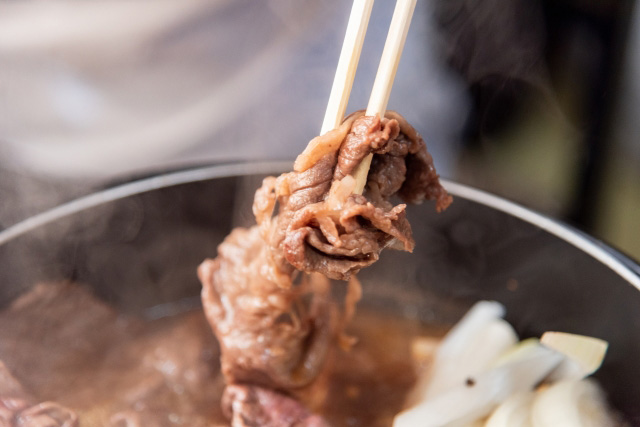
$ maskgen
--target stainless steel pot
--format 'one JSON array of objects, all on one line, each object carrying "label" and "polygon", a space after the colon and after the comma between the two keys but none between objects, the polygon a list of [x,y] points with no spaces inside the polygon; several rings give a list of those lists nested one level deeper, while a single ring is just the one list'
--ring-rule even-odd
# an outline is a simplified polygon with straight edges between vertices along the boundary
[{"label": "stainless steel pot", "polygon": [[[548,330],[574,332],[603,338],[610,342],[610,349],[602,369],[596,375],[609,395],[611,402],[631,419],[640,422],[640,283],[640,266],[604,244],[565,225],[507,201],[460,184],[444,182],[456,201],[444,214],[436,214],[430,204],[410,207],[409,214],[417,244],[414,254],[387,251],[379,262],[359,275],[364,287],[364,305],[381,310],[389,310],[436,324],[452,324],[477,299],[496,299],[507,306],[508,319],[522,336],[537,336]],[[217,246],[233,226],[252,223],[250,204],[254,192],[264,174],[276,174],[290,167],[289,163],[257,163],[213,166],[162,175],[114,187],[77,200],[31,218],[0,233],[0,307],[4,307],[38,281],[72,280],[91,285],[95,293],[120,309],[150,317],[164,316],[198,304],[199,284],[195,274],[197,265],[206,257],[214,257]]]}]

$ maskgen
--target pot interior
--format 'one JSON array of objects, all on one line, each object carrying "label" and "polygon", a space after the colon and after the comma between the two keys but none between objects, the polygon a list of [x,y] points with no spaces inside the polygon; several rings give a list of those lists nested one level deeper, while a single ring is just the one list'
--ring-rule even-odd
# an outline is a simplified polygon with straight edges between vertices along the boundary
[{"label": "pot interior", "polygon": [[[498,300],[507,307],[507,318],[522,337],[537,336],[548,330],[566,331],[599,337],[609,341],[610,347],[604,364],[596,376],[608,394],[611,402],[631,419],[640,419],[640,371],[636,368],[640,355],[640,292],[616,272],[580,249],[535,225],[514,216],[456,194],[453,190],[455,201],[445,213],[436,215],[432,203],[410,207],[408,213],[416,242],[414,254],[386,251],[379,262],[359,274],[364,293],[361,306],[368,311],[396,314],[434,326],[452,325],[476,301],[481,299]],[[94,294],[120,311],[150,319],[169,315],[199,306],[200,285],[196,276],[196,268],[203,259],[215,256],[217,246],[234,226],[252,224],[251,199],[264,175],[241,175],[202,180],[152,189],[90,207],[39,226],[0,245],[0,306],[5,307],[38,282],[73,281],[88,286]]]}]

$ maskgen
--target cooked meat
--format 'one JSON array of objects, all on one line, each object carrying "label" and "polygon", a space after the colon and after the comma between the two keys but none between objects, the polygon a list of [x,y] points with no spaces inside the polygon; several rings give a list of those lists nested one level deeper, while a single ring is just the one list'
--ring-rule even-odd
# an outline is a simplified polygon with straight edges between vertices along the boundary
[{"label": "cooked meat", "polygon": [[[438,212],[451,204],[451,198],[442,187],[422,138],[401,116],[391,112],[384,118],[366,116],[360,111],[348,117],[340,127],[313,140],[296,161],[293,172],[265,179],[255,195],[253,209],[257,226],[235,229],[218,248],[218,258],[201,263],[198,273],[203,286],[202,299],[206,315],[221,345],[221,369],[229,384],[246,383],[284,390],[292,390],[308,385],[320,372],[332,344],[338,341],[345,347],[353,342],[340,333],[360,296],[360,287],[353,282],[348,291],[344,319],[338,322],[330,296],[328,279],[348,280],[362,268],[375,262],[384,248],[391,247],[412,251],[415,244],[405,212],[406,204],[393,205],[391,198],[395,196],[412,203],[435,199]],[[241,406],[237,411],[233,405],[234,425],[290,425],[294,424],[264,424],[278,417],[256,402],[267,390],[247,388],[228,388],[229,399]],[[373,156],[364,194],[353,194],[356,182],[352,175],[355,169],[370,152]],[[297,275],[299,271],[320,276]],[[244,424],[245,413],[250,415]]]},{"label": "cooked meat", "polygon": [[10,426],[23,427],[35,426],[58,427],[74,427],[78,425],[78,419],[76,414],[71,410],[53,402],[45,402],[39,403],[24,390],[22,386],[9,371],[1,360],[0,362],[0,426]]},{"label": "cooked meat", "polygon": [[[0,426],[16,425],[18,415],[42,402],[54,402],[77,413],[80,426],[135,427],[159,427],[177,424],[194,427],[229,427],[219,405],[225,386],[219,367],[219,345],[213,338],[204,314],[199,310],[156,320],[143,320],[124,313],[118,314],[92,295],[87,287],[63,283],[38,285],[0,313],[0,361],[0,386]],[[430,335],[442,332],[422,328],[415,319],[404,319],[360,309],[348,330],[359,341],[349,352],[330,350],[325,366],[310,386],[285,393],[334,426],[355,424],[376,427],[388,426],[393,415],[401,409],[405,395],[415,381],[410,346],[415,335]],[[353,280],[348,283],[343,314],[336,320],[337,328],[349,321],[360,294],[359,282]],[[36,409],[24,412],[22,420],[33,420]],[[347,337],[341,336],[343,347],[354,343]],[[55,410],[49,414],[55,417],[66,412]]]},{"label": "cooked meat", "polygon": [[[441,185],[432,160],[420,135],[398,114],[389,112],[385,118],[363,116],[361,112],[348,117],[343,126],[321,137],[321,143],[312,142],[296,161],[294,172],[281,175],[278,179],[267,178],[256,194],[254,211],[264,239],[270,248],[272,264],[278,278],[287,277],[295,269],[307,272],[319,272],[333,279],[346,280],[362,268],[375,262],[383,248],[391,246],[412,252],[414,245],[411,229],[406,217],[404,204],[393,205],[390,200],[395,194],[407,202],[418,203],[424,200],[435,200],[438,212],[444,209],[451,203],[451,198]],[[351,176],[357,166],[370,153],[374,153],[364,195],[352,194],[356,182]],[[277,204],[278,214],[273,216]]]},{"label": "cooked meat", "polygon": [[326,427],[330,426],[320,416],[312,414],[298,401],[281,393],[260,387],[247,385],[229,385],[225,390],[222,403],[223,409],[231,422],[231,427]]},{"label": "cooked meat", "polygon": [[24,400],[27,398],[28,394],[24,391],[23,387],[20,383],[9,370],[4,363],[0,359],[0,396],[11,396],[12,399]]},{"label": "cooked meat", "polygon": [[320,276],[306,278],[299,286],[284,288],[279,286],[269,263],[269,252],[256,226],[250,229],[239,228],[233,231],[219,247],[217,259],[204,261],[198,271],[203,287],[202,297],[205,313],[219,340],[222,352],[221,367],[223,373],[229,382],[249,382],[277,388],[290,389],[306,385],[318,374],[335,330],[327,280]]},{"label": "cooked meat", "polygon": [[44,426],[51,427],[74,427],[78,425],[78,419],[76,414],[72,411],[54,402],[43,402],[23,409],[16,415],[13,421],[16,427]]},{"label": "cooked meat", "polygon": [[225,420],[217,406],[225,386],[218,367],[219,351],[204,315],[199,311],[177,318],[165,318],[147,322],[135,316],[120,314],[92,294],[88,287],[68,283],[38,284],[14,301],[11,306],[0,313],[0,426],[5,426],[1,420],[6,407],[17,408],[11,414],[30,420],[64,413],[48,404],[43,407],[39,402],[55,402],[76,412],[80,417],[79,424],[90,426],[135,426],[134,420],[139,417],[141,425],[153,427],[170,425],[177,415],[184,425],[195,427],[212,426],[213,421],[220,422]]}]

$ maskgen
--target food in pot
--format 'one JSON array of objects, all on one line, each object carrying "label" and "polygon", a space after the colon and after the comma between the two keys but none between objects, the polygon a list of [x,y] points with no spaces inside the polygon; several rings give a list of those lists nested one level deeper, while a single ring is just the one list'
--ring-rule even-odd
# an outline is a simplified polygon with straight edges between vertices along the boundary
[{"label": "food in pot", "polygon": [[[452,200],[441,185],[432,160],[420,135],[398,113],[390,112],[383,118],[358,112],[348,117],[340,127],[311,141],[308,147],[296,160],[293,172],[266,178],[255,196],[253,208],[257,226],[235,229],[218,248],[218,258],[204,261],[197,272],[203,285],[202,300],[206,315],[221,345],[221,367],[228,384],[248,384],[293,394],[312,383],[321,373],[332,346],[339,342],[348,347],[349,340],[340,333],[354,311],[361,292],[360,286],[353,276],[361,269],[375,262],[384,248],[391,247],[411,252],[415,244],[405,212],[406,204],[392,204],[391,197],[398,196],[407,202],[418,203],[424,200],[435,200],[437,211],[445,210]],[[254,401],[261,401],[257,396],[273,396],[273,392],[250,388],[241,392],[227,392],[229,413],[235,425],[245,425],[234,420],[264,415],[269,409],[258,410],[254,403],[247,412],[246,400],[250,395]],[[349,281],[344,317],[339,320],[327,278]],[[355,194],[354,170],[372,152],[373,156],[364,194]],[[247,413],[240,416],[233,412],[236,407]]]},{"label": "food in pot", "polygon": [[428,363],[423,363],[417,383],[407,397],[404,410],[395,417],[393,427],[413,427],[470,426],[503,427],[515,426],[530,427],[576,426],[587,427],[612,427],[625,425],[621,418],[608,407],[604,393],[595,381],[585,378],[600,367],[609,344],[595,338],[556,332],[546,332],[541,339],[531,338],[519,342],[515,330],[502,318],[506,309],[498,302],[480,301],[447,334],[435,352],[427,352]]},{"label": "food in pot", "polygon": [[310,422],[323,420],[330,425],[389,426],[395,414],[402,409],[404,397],[415,382],[416,374],[410,349],[415,336],[432,336],[437,341],[443,334],[443,329],[423,326],[416,320],[362,309],[349,325],[349,332],[359,340],[348,352],[337,346],[328,355],[328,366],[307,391],[296,396],[260,386],[241,384],[225,389],[225,382],[220,370],[220,347],[213,335],[202,309],[198,308],[177,315],[151,320],[119,312],[92,294],[88,286],[70,283],[41,283],[0,312],[0,358],[3,362],[0,380],[0,426],[31,426],[19,420],[31,420],[36,413],[51,426],[163,427],[167,426],[218,427],[230,425],[224,412],[254,415],[260,420],[296,417]]},{"label": "food in pot", "polygon": [[[451,200],[441,186],[421,141],[398,116],[378,120],[354,115],[339,129],[323,137],[333,149],[314,143],[298,159],[294,172],[267,180],[255,198],[256,227],[235,230],[220,247],[219,258],[201,265],[205,314],[199,310],[152,322],[120,314],[78,285],[66,283],[39,284],[0,313],[0,421],[0,425],[60,425],[155,426],[174,425],[207,426],[229,425],[346,425],[389,426],[397,413],[433,403],[421,400],[423,374],[414,368],[432,359],[442,331],[424,328],[414,320],[361,310],[353,316],[362,289],[354,273],[375,261],[384,247],[412,249],[413,241],[403,205],[392,205],[388,197],[396,194],[408,201],[435,199],[437,208],[445,208]],[[584,399],[598,403],[599,419],[610,420],[600,389],[592,382],[572,379],[535,392],[492,389],[506,400],[494,401],[480,413],[490,425],[523,416],[548,423],[552,402],[563,402],[564,408]],[[483,322],[467,322],[478,334],[467,335],[468,341],[483,343],[483,358],[478,348],[464,350],[459,356],[478,365],[513,345],[517,339],[509,327],[490,317],[490,327],[483,332]],[[509,366],[470,375],[467,366],[453,367],[428,387],[435,400],[462,385],[463,392],[490,389],[496,372],[507,375],[520,371]],[[370,144],[375,154],[365,195],[352,194],[353,183],[349,170],[349,158],[367,155],[361,144]],[[344,302],[338,304],[327,276],[347,280]],[[532,353],[553,364],[561,357],[536,345]],[[455,401],[456,413],[469,414],[479,401]],[[221,343],[212,339],[207,320],[211,323]]]}]

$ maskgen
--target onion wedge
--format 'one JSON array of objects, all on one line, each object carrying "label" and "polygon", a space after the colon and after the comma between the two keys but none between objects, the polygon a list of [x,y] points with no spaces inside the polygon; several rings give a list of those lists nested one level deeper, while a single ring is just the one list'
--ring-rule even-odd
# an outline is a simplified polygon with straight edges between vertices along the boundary
[{"label": "onion wedge", "polygon": [[486,422],[484,427],[511,427],[515,426],[522,427],[532,427],[530,412],[536,395],[533,391],[529,391],[516,394],[510,397],[499,406],[493,412]]},{"label": "onion wedge", "polygon": [[597,338],[561,332],[545,332],[542,336],[540,340],[542,344],[563,354],[567,357],[567,360],[560,365],[551,375],[549,379],[551,382],[570,379],[577,380],[582,379],[592,374],[599,369],[602,364],[608,348],[608,342]]},{"label": "onion wedge", "polygon": [[561,381],[538,393],[533,404],[531,414],[533,427],[611,427],[620,425],[610,413],[604,394],[594,381],[587,379],[576,381]]},{"label": "onion wedge", "polygon": [[473,378],[469,378],[465,383],[402,412],[395,417],[393,427],[438,427],[450,425],[468,425],[488,415],[500,404],[513,394],[531,390],[551,372],[563,359],[562,355],[541,345],[529,345],[526,349],[510,360]]},{"label": "onion wedge", "polygon": [[517,335],[509,323],[501,319],[506,309],[500,304],[492,301],[479,301],[469,311],[450,331],[444,338],[435,355],[433,363],[429,370],[422,375],[413,391],[407,399],[406,408],[438,395],[446,391],[463,385],[468,377],[474,376],[488,369],[499,356],[518,342]]}]

